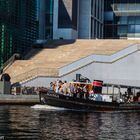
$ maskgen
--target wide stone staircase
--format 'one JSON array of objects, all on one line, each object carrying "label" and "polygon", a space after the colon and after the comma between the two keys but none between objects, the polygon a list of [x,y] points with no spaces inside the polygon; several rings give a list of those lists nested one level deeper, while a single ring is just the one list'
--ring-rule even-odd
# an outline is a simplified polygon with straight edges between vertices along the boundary
[{"label": "wide stone staircase", "polygon": [[92,54],[109,55],[113,54],[117,52],[134,44],[139,44],[140,42],[139,40],[54,40],[50,40],[42,47],[44,48],[33,48],[27,55],[27,56],[25,60],[17,60],[11,65],[7,68],[5,72],[10,74],[12,83],[18,82],[22,82],[33,78],[37,76],[42,76],[55,77],[60,76],[59,73],[59,69],[76,61],[86,57]]}]

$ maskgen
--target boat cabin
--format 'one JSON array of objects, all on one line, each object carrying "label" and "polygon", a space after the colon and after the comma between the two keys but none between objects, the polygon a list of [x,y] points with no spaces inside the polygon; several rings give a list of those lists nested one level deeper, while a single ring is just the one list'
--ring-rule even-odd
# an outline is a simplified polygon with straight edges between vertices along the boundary
[{"label": "boat cabin", "polygon": [[[140,87],[130,86],[123,85],[109,84],[104,84],[102,88],[102,94],[105,96],[109,99],[110,98],[110,102],[127,102],[129,103],[138,101],[139,103],[140,101]],[[109,98],[108,97],[109,94]]]}]

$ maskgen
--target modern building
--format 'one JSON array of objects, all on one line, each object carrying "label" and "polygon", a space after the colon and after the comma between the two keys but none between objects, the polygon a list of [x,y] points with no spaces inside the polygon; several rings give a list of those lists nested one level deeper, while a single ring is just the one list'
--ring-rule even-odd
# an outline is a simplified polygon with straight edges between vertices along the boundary
[{"label": "modern building", "polygon": [[45,39],[49,38],[58,39],[94,39],[99,38],[110,39],[114,38],[115,39],[119,38],[122,39],[136,39],[140,38],[140,1],[138,0],[54,0],[41,0],[40,8],[41,12],[40,12],[42,16],[39,17],[43,19],[43,23],[41,19],[40,30],[40,39]]},{"label": "modern building", "polygon": [[39,11],[38,15],[39,25],[39,39],[41,40],[48,39],[52,39],[53,37],[53,14],[54,0],[37,0],[38,4],[38,11]]},{"label": "modern building", "polygon": [[5,61],[15,53],[25,54],[30,48],[33,42],[36,40],[37,36],[37,30],[36,5],[36,1],[34,0],[0,0],[0,66],[2,66]]},{"label": "modern building", "polygon": [[119,38],[132,39],[136,39],[140,38],[140,0],[105,0],[105,5],[104,7],[105,11],[104,16],[105,14],[104,23],[104,38],[109,38],[107,39],[114,38]]},{"label": "modern building", "polygon": [[103,36],[103,21],[104,5],[103,0],[60,0],[56,0],[54,4],[54,16],[53,21],[54,19],[53,30],[53,38],[56,39],[77,39],[75,38],[83,39],[87,39],[102,38]]},{"label": "modern building", "polygon": [[99,38],[97,39],[103,38],[103,30],[104,14],[104,0],[79,0],[79,10],[78,27],[78,38],[81,39],[94,39]]},{"label": "modern building", "polygon": [[104,5],[104,0],[54,0],[38,0],[39,4],[39,39],[42,40],[50,38],[57,39],[78,39],[76,38],[83,39],[88,39],[103,38],[103,25]]},{"label": "modern building", "polygon": [[55,0],[54,5],[54,15],[53,22],[54,20],[53,29],[53,39],[73,39],[78,38],[78,16],[79,12],[78,14],[79,4],[79,0]]}]

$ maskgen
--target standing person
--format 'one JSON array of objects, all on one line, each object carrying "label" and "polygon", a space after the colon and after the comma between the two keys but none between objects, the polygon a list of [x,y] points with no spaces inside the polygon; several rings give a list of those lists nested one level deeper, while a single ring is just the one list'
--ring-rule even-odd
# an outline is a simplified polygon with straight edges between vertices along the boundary
[{"label": "standing person", "polygon": [[68,92],[68,88],[67,81],[64,81],[63,88],[64,95],[66,95]]},{"label": "standing person", "polygon": [[74,84],[74,90],[73,97],[76,98],[77,98],[77,91],[78,87],[77,84]]},{"label": "standing person", "polygon": [[55,92],[58,93],[59,91],[59,80],[57,79],[56,81]]},{"label": "standing person", "polygon": [[53,90],[54,89],[53,84],[53,82],[50,82],[50,90]]},{"label": "standing person", "polygon": [[63,83],[60,79],[59,84],[58,92],[61,94],[63,94]]},{"label": "standing person", "polygon": [[74,85],[71,83],[69,83],[68,89],[68,93],[70,94],[71,97],[74,93]]},{"label": "standing person", "polygon": [[83,97],[83,90],[80,84],[78,84],[77,87],[77,96],[81,98]]},{"label": "standing person", "polygon": [[84,94],[84,98],[87,99],[88,99],[89,96],[88,85],[84,85],[83,90]]}]

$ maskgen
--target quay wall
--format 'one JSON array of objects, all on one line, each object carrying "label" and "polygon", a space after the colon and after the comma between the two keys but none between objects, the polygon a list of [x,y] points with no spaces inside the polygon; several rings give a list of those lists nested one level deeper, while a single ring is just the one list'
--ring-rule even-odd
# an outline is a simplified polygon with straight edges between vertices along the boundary
[{"label": "quay wall", "polygon": [[9,104],[25,105],[30,105],[39,104],[40,103],[39,96],[40,95],[14,95],[0,94],[0,105]]},{"label": "quay wall", "polygon": [[140,86],[140,51],[137,51],[125,57],[120,59],[113,62],[107,63],[98,62],[94,62],[84,67],[77,70],[78,71],[73,71],[73,72],[67,75],[63,76],[62,80],[63,79],[67,79],[68,80],[73,79],[75,74],[78,73],[82,74],[83,76],[87,77],[92,81],[95,79],[99,80],[103,80],[105,84],[106,83],[119,84],[125,85],[136,86]]}]

